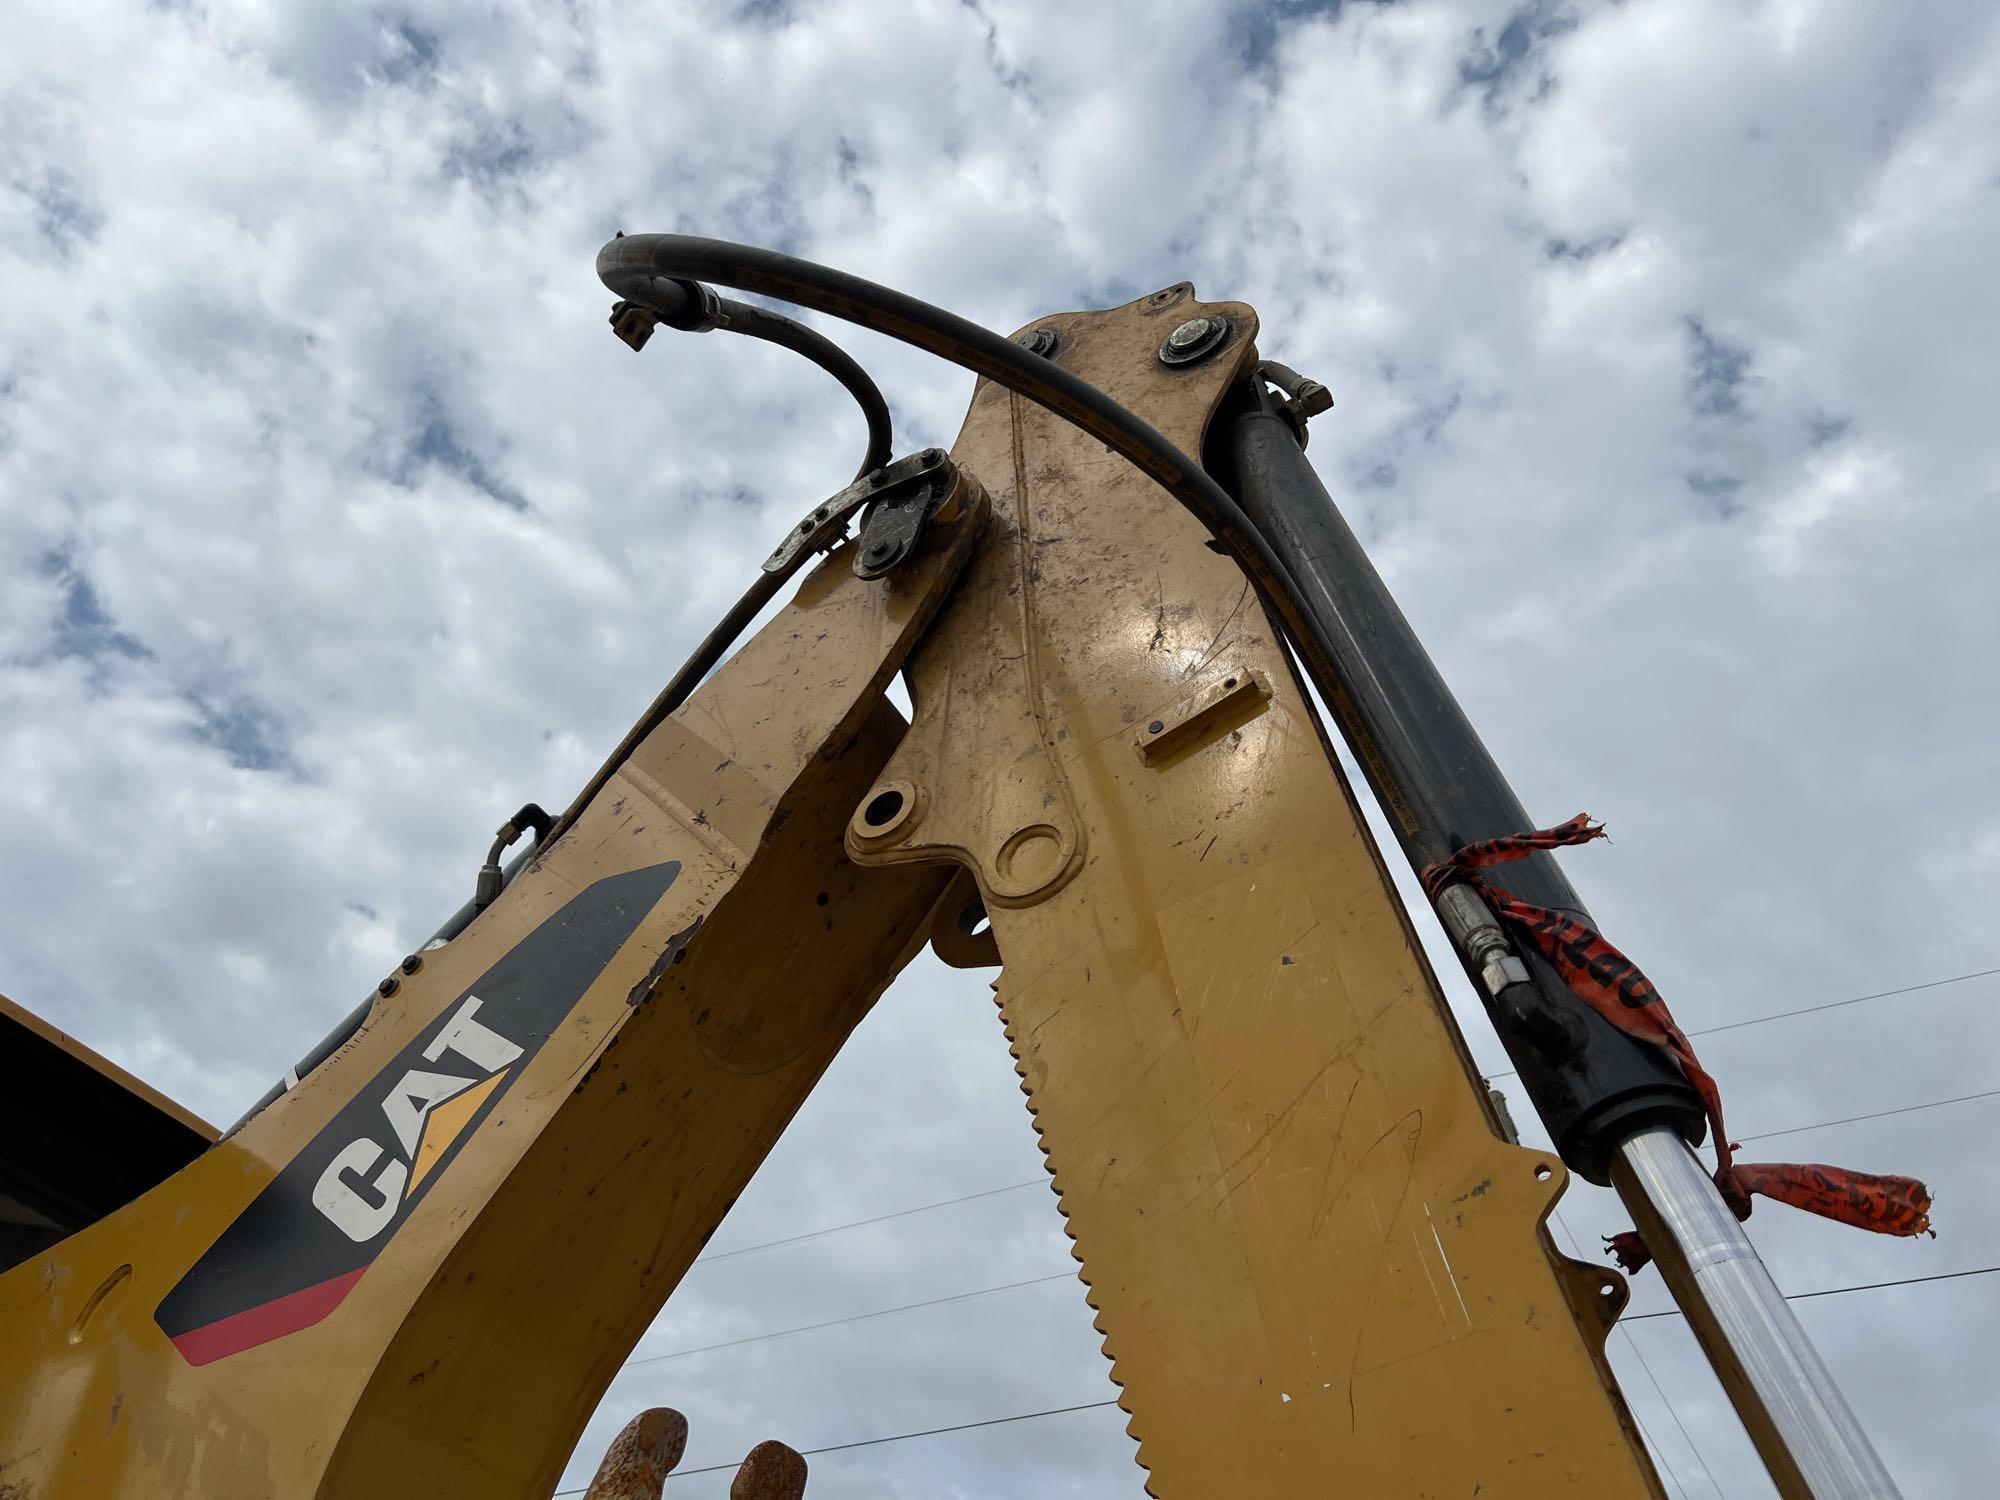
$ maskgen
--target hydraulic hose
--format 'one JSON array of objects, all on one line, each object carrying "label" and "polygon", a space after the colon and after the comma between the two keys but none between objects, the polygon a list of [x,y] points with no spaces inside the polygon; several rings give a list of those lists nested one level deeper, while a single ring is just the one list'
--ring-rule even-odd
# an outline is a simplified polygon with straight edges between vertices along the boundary
[{"label": "hydraulic hose", "polygon": [[[891,462],[893,447],[892,419],[887,403],[874,381],[849,354],[811,328],[774,311],[713,294],[682,279],[649,276],[628,279],[623,296],[655,313],[663,323],[687,331],[720,329],[769,342],[803,356],[835,378],[858,403],[867,424],[867,448],[854,477],[858,479]],[[538,841],[537,848],[562,834],[650,731],[672,714],[725,656],[733,643],[814,553],[800,552],[787,567],[775,572],[762,571],[685,662],[544,837]]]},{"label": "hydraulic hose", "polygon": [[773,343],[805,357],[839,381],[859,405],[868,426],[867,451],[855,474],[858,478],[888,463],[892,456],[893,435],[890,411],[878,387],[851,356],[814,330],[782,314],[731,299],[719,299],[720,318],[716,326],[735,333]]},{"label": "hydraulic hose", "polygon": [[815,330],[772,310],[717,296],[710,288],[685,279],[647,276],[627,278],[623,303],[613,311],[613,329],[637,351],[651,338],[651,321],[642,322],[635,330],[624,326],[624,303],[640,306],[655,319],[683,332],[704,332],[720,329],[773,343],[801,355],[835,378],[860,406],[868,428],[867,448],[856,478],[889,463],[894,448],[890,410],[878,387],[855,360]]},{"label": "hydraulic hose", "polygon": [[[1091,384],[981,326],[905,294],[795,257],[723,241],[683,236],[646,234],[615,237],[597,255],[598,276],[616,296],[650,310],[669,325],[695,331],[718,326],[785,345],[817,362],[857,396],[869,418],[870,459],[888,460],[888,411],[871,379],[838,347],[791,319],[729,299],[709,300],[701,283],[711,282],[808,306],[919,347],[1023,395],[1094,434],[1151,476],[1196,516],[1276,604],[1313,681],[1330,704],[1339,698],[1339,688],[1281,563],[1226,490],[1151,425]],[[678,672],[557,822],[548,842],[562,835],[649,730],[675,711],[791,575],[762,574]],[[880,465],[864,460],[863,473]]]},{"label": "hydraulic hose", "polygon": [[1128,408],[1088,382],[997,333],[914,297],[843,272],[774,251],[700,237],[643,233],[615,238],[597,256],[597,274],[613,294],[668,315],[683,312],[685,300],[661,304],[658,288],[673,287],[672,297],[686,299],[685,282],[714,283],[813,308],[925,350],[1021,395],[1090,433],[1153,478],[1195,516],[1260,589],[1277,613],[1315,688],[1344,722],[1351,717],[1340,681],[1284,566],[1232,497],[1192,458]]}]

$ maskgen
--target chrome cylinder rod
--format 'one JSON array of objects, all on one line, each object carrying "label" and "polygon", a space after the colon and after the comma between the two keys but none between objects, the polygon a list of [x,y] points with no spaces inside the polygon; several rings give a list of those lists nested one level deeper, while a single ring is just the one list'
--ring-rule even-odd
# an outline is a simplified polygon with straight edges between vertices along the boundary
[{"label": "chrome cylinder rod", "polygon": [[1785,1500],[1896,1500],[1900,1493],[1824,1363],[1699,1159],[1672,1128],[1654,1127],[1632,1136],[1620,1146],[1611,1166],[1612,1181]]}]

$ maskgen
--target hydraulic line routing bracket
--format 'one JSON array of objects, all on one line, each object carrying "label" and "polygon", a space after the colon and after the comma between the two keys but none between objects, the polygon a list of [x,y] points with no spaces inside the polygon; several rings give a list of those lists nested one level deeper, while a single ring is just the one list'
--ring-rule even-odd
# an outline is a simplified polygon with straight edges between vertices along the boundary
[{"label": "hydraulic line routing bracket", "polygon": [[935,517],[957,515],[970,482],[941,450],[933,448],[869,474],[863,482],[871,490],[870,505],[864,518],[853,568],[858,578],[870,580],[887,576],[912,554],[925,529]]},{"label": "hydraulic line routing bracket", "polygon": [[868,471],[805,516],[773,550],[762,565],[764,574],[787,574],[801,554],[831,549],[843,540],[852,516],[867,507],[860,546],[855,553],[854,574],[865,581],[884,576],[908,560],[931,521],[953,518],[967,498],[971,481],[957,470],[943,450],[931,448]]}]

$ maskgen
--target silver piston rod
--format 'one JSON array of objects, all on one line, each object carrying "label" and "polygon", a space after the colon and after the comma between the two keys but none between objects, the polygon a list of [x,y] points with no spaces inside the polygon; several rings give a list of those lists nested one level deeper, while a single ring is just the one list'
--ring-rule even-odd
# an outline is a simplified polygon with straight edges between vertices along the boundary
[{"label": "silver piston rod", "polygon": [[1829,1500],[1893,1500],[1900,1492],[1815,1348],[1702,1163],[1672,1128],[1656,1127],[1637,1134],[1619,1146],[1611,1177],[1660,1271],[1783,1496]]}]

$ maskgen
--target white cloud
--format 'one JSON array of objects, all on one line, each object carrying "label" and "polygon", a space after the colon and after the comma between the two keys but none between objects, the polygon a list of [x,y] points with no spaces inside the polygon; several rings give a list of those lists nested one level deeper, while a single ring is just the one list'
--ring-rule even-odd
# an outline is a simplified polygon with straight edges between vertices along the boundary
[{"label": "white cloud", "polygon": [[[231,1118],[465,894],[494,822],[526,798],[564,802],[796,514],[852,470],[860,424],[831,382],[775,351],[665,333],[638,359],[608,337],[590,256],[612,230],[686,229],[782,245],[926,296],[1001,328],[1183,279],[1261,308],[1264,347],[1335,389],[1311,452],[1532,809],[1553,819],[1588,806],[1619,839],[1569,861],[1599,917],[1695,1027],[1991,966],[1993,556],[2000,542],[1993,253],[2000,236],[2000,38],[1988,6],[1843,7],[1790,4],[904,5],[271,7],[221,0],[202,7],[17,5],[0,71],[0,809],[0,986],[212,1117]],[[644,1368],[616,1386],[585,1453],[646,1400],[684,1405],[704,1462],[773,1434],[808,1446],[1109,1396],[1081,1297],[1064,1283]],[[925,965],[872,1018],[717,1241],[740,1244],[1033,1177],[1039,1167],[983,988]],[[1067,1243],[1037,1190],[703,1268],[646,1343],[678,1348],[1063,1269]],[[1992,1088],[1992,980],[1716,1037],[1711,1057],[1745,1133]],[[1811,1325],[1911,1495],[1972,1494],[2000,1452],[1961,1412],[2000,1313],[1990,1279],[1812,1303]],[[2000,1197],[1977,1103],[1772,1144],[1933,1180],[1945,1236],[1918,1246],[1845,1234],[1770,1207],[1754,1223],[1781,1282],[1801,1289],[1982,1264]],[[1137,1493],[1116,1411],[817,1460],[814,1494]],[[1633,1331],[1727,1494],[1769,1492],[1687,1339],[1661,1319]],[[908,445],[950,438],[971,380],[871,335],[833,330],[883,381]],[[1631,1396],[1691,1496],[1706,1487],[1645,1374],[1614,1344]],[[1618,1211],[1580,1192],[1564,1212],[1586,1244]]]}]

